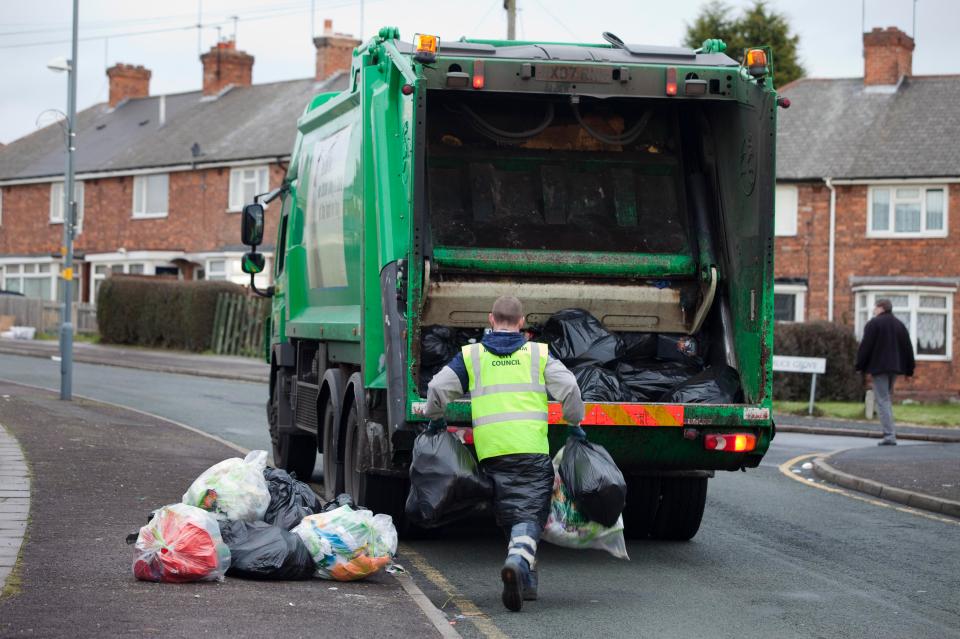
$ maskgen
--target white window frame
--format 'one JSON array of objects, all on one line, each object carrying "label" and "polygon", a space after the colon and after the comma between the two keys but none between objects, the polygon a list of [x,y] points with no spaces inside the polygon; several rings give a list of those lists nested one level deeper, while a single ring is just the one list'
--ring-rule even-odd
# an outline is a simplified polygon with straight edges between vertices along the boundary
[{"label": "white window frame", "polygon": [[[228,202],[227,212],[240,212],[245,205],[253,202],[245,202],[243,197],[244,185],[251,182],[256,182],[254,191],[255,195],[269,191],[269,166],[260,166],[240,167],[232,168],[229,175]],[[252,178],[243,174],[250,171],[254,172]]]},{"label": "white window frame", "polygon": [[[917,286],[899,287],[895,285],[871,285],[852,288],[855,302],[855,327],[857,339],[862,339],[864,323],[873,317],[873,311],[877,300],[894,296],[908,296],[908,307],[894,307],[894,312],[902,319],[907,315],[909,321],[903,321],[910,335],[917,361],[951,361],[953,354],[953,300],[956,289],[952,287],[932,286]],[[946,316],[946,355],[918,354],[917,313],[942,314]],[[938,296],[946,298],[946,307],[942,309],[919,307],[920,296]]]},{"label": "white window frame", "polygon": [[775,190],[775,236],[780,237],[796,236],[798,225],[798,189],[796,185],[788,184],[777,184]]},{"label": "white window frame", "polygon": [[[59,181],[50,183],[50,195],[49,218],[50,224],[63,224],[65,218],[64,203],[64,190],[65,182]],[[77,217],[75,227],[75,234],[81,234],[83,225],[85,189],[83,181],[77,180],[74,183],[74,193],[77,203]]]},{"label": "white window frame", "polygon": [[[95,303],[97,296],[97,282],[101,282],[108,278],[115,267],[119,267],[118,273],[131,274],[132,267],[142,266],[142,271],[134,274],[150,276],[156,275],[156,268],[162,267],[179,267],[171,260],[178,259],[183,255],[173,252],[143,252],[135,251],[126,254],[117,253],[88,255],[86,260],[90,265],[90,280],[88,285],[89,299]],[[105,273],[97,273],[98,267],[105,267]]]},{"label": "white window frame", "polygon": [[[12,258],[0,262],[0,289],[9,291],[9,280],[16,279],[21,281],[16,292],[23,293],[25,288],[24,279],[48,279],[50,283],[50,293],[48,298],[30,298],[34,299],[45,299],[49,301],[57,301],[59,292],[58,286],[59,264],[52,258]],[[49,266],[48,271],[44,273],[39,272],[41,266]],[[30,273],[25,272],[27,266],[31,266],[34,272]],[[16,268],[18,273],[10,274],[11,267]]]},{"label": "white window frame", "polygon": [[774,295],[791,295],[795,296],[794,313],[794,319],[790,320],[778,320],[788,322],[801,322],[805,321],[807,285],[801,284],[783,284],[774,282]]},{"label": "white window frame", "polygon": [[[231,259],[227,257],[216,257],[205,260],[204,267],[204,280],[226,281],[230,281],[230,271]],[[210,266],[216,262],[222,262],[223,266],[222,270],[215,270]]]},{"label": "white window frame", "polygon": [[[867,194],[867,213],[866,236],[870,238],[904,239],[919,238],[943,238],[948,236],[949,226],[949,185],[945,183],[941,184],[918,184],[910,182],[901,184],[895,183],[869,186]],[[916,189],[920,191],[920,212],[921,230],[909,232],[895,231],[895,217],[896,193],[897,189]],[[927,230],[927,212],[926,207],[928,190],[943,190],[943,229]],[[873,225],[873,209],[874,193],[880,190],[885,190],[889,192],[888,226],[886,230],[874,230]]]},{"label": "white window frame", "polygon": [[[153,174],[136,175],[133,180],[132,219],[149,219],[164,218],[168,216],[169,208],[169,173],[151,173]],[[149,184],[150,179],[162,176],[166,179],[167,194],[166,194],[167,204],[164,211],[149,212],[145,210],[148,199],[145,186]]]}]

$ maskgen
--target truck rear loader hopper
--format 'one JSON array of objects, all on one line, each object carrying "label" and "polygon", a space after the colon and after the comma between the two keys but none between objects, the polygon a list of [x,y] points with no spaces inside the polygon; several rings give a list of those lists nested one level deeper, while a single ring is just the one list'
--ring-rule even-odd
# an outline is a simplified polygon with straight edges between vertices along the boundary
[{"label": "truck rear loader hopper", "polygon": [[[627,534],[689,540],[700,526],[708,478],[716,471],[757,467],[770,442],[773,252],[773,177],[776,98],[767,63],[742,65],[722,54],[722,43],[709,40],[701,50],[626,45],[607,33],[607,45],[477,41],[403,43],[391,27],[356,50],[346,90],[315,97],[298,122],[299,133],[283,187],[263,200],[281,198],[267,358],[272,367],[268,416],[277,464],[309,476],[318,451],[323,454],[327,496],[346,489],[362,504],[402,519],[412,441],[423,424],[423,389],[432,372],[421,363],[421,337],[428,326],[480,332],[495,297],[509,293],[523,300],[528,326],[539,327],[561,309],[580,307],[620,334],[692,335],[707,345],[703,365],[736,369],[741,390],[734,403],[593,402],[584,424],[590,439],[608,448],[628,478]],[[243,263],[256,271],[256,227],[264,212],[255,206],[244,214],[244,241],[255,248]],[[448,423],[469,438],[469,399],[450,405]],[[551,407],[551,448],[562,447],[564,428],[558,407]]]}]

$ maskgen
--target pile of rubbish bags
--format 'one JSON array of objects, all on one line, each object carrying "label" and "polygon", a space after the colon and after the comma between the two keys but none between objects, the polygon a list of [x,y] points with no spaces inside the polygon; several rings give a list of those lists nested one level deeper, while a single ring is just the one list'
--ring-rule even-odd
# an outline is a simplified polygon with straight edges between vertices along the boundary
[{"label": "pile of rubbish bags", "polygon": [[[708,358],[709,342],[706,336],[666,333],[612,332],[586,310],[566,309],[553,314],[543,325],[531,328],[533,339],[549,344],[550,354],[561,361],[574,373],[585,402],[734,403],[740,400],[740,381],[736,370],[724,364],[711,365]],[[483,331],[436,326],[424,327],[421,337],[420,393],[425,396],[428,382],[464,345],[481,340]]]},{"label": "pile of rubbish bags", "polygon": [[357,508],[347,494],[325,505],[309,486],[282,469],[268,468],[266,451],[253,451],[244,458],[229,458],[207,469],[191,484],[180,502],[157,509],[135,537],[134,577],[147,581],[176,583],[223,580],[227,576],[266,580],[298,580],[316,577],[341,581],[359,580],[390,566],[397,550],[397,533],[390,516]]}]

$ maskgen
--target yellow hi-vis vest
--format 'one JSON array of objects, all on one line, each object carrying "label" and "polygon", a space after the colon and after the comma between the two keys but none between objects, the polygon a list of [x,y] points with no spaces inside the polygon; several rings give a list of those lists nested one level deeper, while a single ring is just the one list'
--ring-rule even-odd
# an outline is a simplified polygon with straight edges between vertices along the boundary
[{"label": "yellow hi-vis vest", "polygon": [[548,433],[548,404],[544,374],[548,355],[547,344],[529,342],[509,356],[497,356],[478,343],[464,346],[462,352],[468,375],[475,448],[479,459],[519,453],[549,454]]}]

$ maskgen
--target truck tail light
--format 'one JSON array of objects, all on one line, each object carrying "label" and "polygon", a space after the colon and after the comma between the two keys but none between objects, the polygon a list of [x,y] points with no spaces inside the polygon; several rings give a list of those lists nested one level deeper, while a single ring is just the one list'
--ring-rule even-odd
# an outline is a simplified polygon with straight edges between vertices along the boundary
[{"label": "truck tail light", "polygon": [[677,80],[677,72],[676,68],[670,67],[666,69],[666,95],[671,96],[676,96],[678,91]]},{"label": "truck tail light", "polygon": [[472,427],[447,426],[447,431],[453,434],[463,443],[467,445],[474,445],[473,431]]},{"label": "truck tail light", "polygon": [[485,82],[485,66],[483,60],[475,60],[473,67],[472,87],[477,90],[483,89]]},{"label": "truck tail light", "polygon": [[724,434],[713,433],[704,435],[704,449],[711,450],[729,452],[748,452],[756,449],[756,435],[749,433],[726,433]]}]

